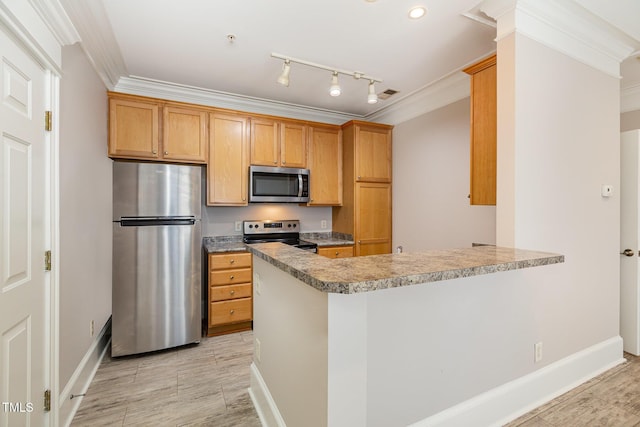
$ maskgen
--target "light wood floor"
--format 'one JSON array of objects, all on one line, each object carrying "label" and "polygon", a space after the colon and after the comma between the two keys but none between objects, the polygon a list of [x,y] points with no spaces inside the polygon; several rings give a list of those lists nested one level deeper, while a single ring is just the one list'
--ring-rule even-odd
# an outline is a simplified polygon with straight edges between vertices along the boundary
[{"label": "light wood floor", "polygon": [[251,331],[203,339],[200,344],[138,356],[111,358],[108,353],[103,360],[71,425],[76,426],[217,426],[225,427],[248,426],[261,426],[247,391],[250,384],[249,367],[251,363],[253,346]]},{"label": "light wood floor", "polygon": [[[187,426],[252,427],[261,425],[247,392],[249,385],[249,368],[252,358],[252,331],[205,339],[198,345],[146,355],[113,359],[105,356],[71,426]],[[601,426],[621,427],[628,426],[640,427],[640,358],[625,353],[628,362],[614,368],[508,424],[507,427],[578,427]]]}]

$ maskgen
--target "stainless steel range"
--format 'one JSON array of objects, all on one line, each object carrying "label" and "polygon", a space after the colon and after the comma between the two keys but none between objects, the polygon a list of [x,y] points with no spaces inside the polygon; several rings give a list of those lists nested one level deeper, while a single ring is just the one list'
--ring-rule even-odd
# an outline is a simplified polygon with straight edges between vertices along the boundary
[{"label": "stainless steel range", "polygon": [[299,248],[317,253],[317,244],[300,239],[300,220],[253,220],[251,221],[243,221],[243,242],[248,244],[255,243],[279,242]]}]

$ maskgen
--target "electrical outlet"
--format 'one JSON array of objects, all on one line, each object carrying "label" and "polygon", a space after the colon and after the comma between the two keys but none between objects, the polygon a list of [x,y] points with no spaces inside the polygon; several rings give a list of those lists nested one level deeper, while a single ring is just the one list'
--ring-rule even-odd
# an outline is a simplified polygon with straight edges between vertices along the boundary
[{"label": "electrical outlet", "polygon": [[235,231],[239,232],[242,231],[242,221],[235,221]]},{"label": "electrical outlet", "polygon": [[326,229],[327,227],[327,221],[325,220],[321,220],[321,227],[322,229]]},{"label": "electrical outlet", "polygon": [[90,337],[93,337],[95,332],[94,327],[94,320],[91,320],[90,323]]},{"label": "electrical outlet", "polygon": [[539,342],[534,345],[534,363],[537,363],[541,361],[543,356],[542,354],[543,348],[543,342]]},{"label": "electrical outlet", "polygon": [[255,341],[255,346],[254,353],[255,359],[257,362],[261,362],[261,344],[260,340],[256,338]]},{"label": "electrical outlet", "polygon": [[254,277],[255,289],[256,295],[260,295],[261,293],[261,279],[259,274],[258,273],[254,273]]}]

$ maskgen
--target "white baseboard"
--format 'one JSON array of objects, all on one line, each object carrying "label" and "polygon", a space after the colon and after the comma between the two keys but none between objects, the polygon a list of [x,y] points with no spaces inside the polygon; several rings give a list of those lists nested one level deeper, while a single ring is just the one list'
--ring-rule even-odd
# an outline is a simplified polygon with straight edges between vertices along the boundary
[{"label": "white baseboard", "polygon": [[250,368],[251,372],[251,385],[249,389],[249,394],[260,419],[262,425],[266,427],[286,427],[286,425],[259,371],[254,363],[252,363]]},{"label": "white baseboard", "polygon": [[412,427],[495,426],[501,426],[572,389],[592,378],[619,364],[624,362],[622,338],[618,336],[571,355],[550,365],[498,387],[413,424]]},{"label": "white baseboard", "polygon": [[83,399],[82,396],[71,398],[72,393],[74,395],[84,394],[87,390],[92,381],[111,340],[111,335],[106,333],[111,329],[111,319],[109,319],[92,344],[79,364],[58,398],[59,406],[59,415],[60,425],[65,426],[69,426]]}]

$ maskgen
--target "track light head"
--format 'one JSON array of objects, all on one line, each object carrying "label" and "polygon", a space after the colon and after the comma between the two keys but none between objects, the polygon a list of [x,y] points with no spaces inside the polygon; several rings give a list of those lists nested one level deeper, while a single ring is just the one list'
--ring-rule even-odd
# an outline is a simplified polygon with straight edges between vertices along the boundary
[{"label": "track light head", "polygon": [[284,61],[283,66],[283,70],[280,76],[278,77],[277,82],[287,87],[289,86],[289,82],[290,66],[290,59],[289,61],[288,59]]},{"label": "track light head", "polygon": [[338,72],[334,71],[332,76],[331,85],[329,91],[330,95],[334,97],[339,96],[341,93],[341,89],[338,83]]},{"label": "track light head", "polygon": [[374,104],[378,102],[378,97],[375,91],[374,82],[375,81],[371,80],[370,81],[368,89],[368,95],[367,102],[370,104]]}]

